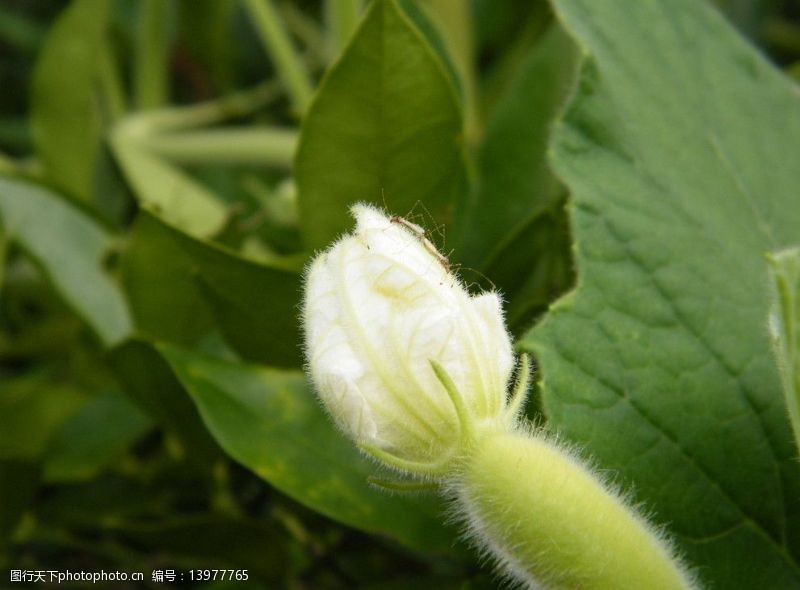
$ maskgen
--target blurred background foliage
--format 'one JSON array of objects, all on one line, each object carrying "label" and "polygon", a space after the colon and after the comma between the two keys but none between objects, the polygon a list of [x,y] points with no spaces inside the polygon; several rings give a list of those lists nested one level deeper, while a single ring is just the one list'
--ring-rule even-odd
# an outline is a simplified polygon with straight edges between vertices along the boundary
[{"label": "blurred background foliage", "polygon": [[[33,570],[142,571],[148,588],[169,586],[149,581],[153,569],[247,568],[248,582],[194,582],[202,588],[405,588],[478,588],[494,586],[450,526],[441,526],[441,507],[434,498],[393,496],[374,490],[366,481],[375,471],[329,426],[303,377],[297,307],[303,265],[309,254],[349,227],[346,204],[369,199],[424,226],[471,286],[502,290],[512,331],[520,335],[573,280],[563,190],[544,159],[549,129],[573,82],[579,52],[555,24],[547,2],[506,0],[404,0],[396,2],[240,0],[5,0],[0,6],[0,430],[0,567]],[[791,75],[800,76],[800,4],[792,0],[715,0],[731,22]]]}]

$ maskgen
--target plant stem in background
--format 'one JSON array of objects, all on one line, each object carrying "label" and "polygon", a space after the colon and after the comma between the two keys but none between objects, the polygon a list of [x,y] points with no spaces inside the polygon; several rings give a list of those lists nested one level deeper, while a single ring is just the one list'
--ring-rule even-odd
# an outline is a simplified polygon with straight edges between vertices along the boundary
[{"label": "plant stem in background", "polygon": [[274,82],[265,82],[253,88],[228,95],[214,100],[181,107],[170,107],[144,113],[139,113],[128,118],[125,124],[140,134],[185,130],[218,123],[231,118],[247,115],[264,106],[277,96],[279,90]]},{"label": "plant stem in background", "polygon": [[313,72],[315,68],[324,68],[330,61],[328,46],[327,31],[323,30],[323,25],[302,10],[292,2],[283,2],[280,6],[281,14],[290,33],[294,36],[304,49],[302,56],[309,70]]},{"label": "plant stem in background", "polygon": [[127,109],[127,103],[123,85],[113,48],[110,43],[106,43],[99,57],[99,79],[106,108],[108,115],[112,122],[121,118],[125,113]]},{"label": "plant stem in background", "polygon": [[331,59],[335,59],[342,50],[351,37],[357,26],[363,7],[363,0],[326,0],[324,5],[325,11],[325,17],[329,38],[329,50]]},{"label": "plant stem in background", "polygon": [[313,88],[309,74],[305,65],[293,46],[280,15],[271,0],[244,0],[244,5],[247,9],[254,25],[272,60],[279,76],[282,80],[290,97],[295,109],[298,113],[303,113],[310,102],[313,95]]},{"label": "plant stem in background", "polygon": [[168,3],[161,0],[142,0],[139,6],[140,10],[136,38],[136,55],[134,75],[134,87],[135,103],[138,108],[142,110],[158,108],[168,101],[168,39],[166,30]]},{"label": "plant stem in background", "polygon": [[138,144],[153,154],[184,164],[240,164],[273,165],[287,168],[291,165],[297,143],[298,134],[295,130],[282,128],[242,128],[200,130],[173,134],[158,134],[137,139]]},{"label": "plant stem in background", "polygon": [[227,96],[216,100],[183,107],[173,107],[139,113],[128,117],[116,126],[115,135],[118,141],[132,141],[152,155],[162,156],[177,162],[194,164],[211,163],[273,165],[288,168],[293,158],[297,141],[297,132],[290,128],[236,127],[209,129],[197,129],[234,117],[249,114],[269,102],[277,93],[275,83],[264,83],[252,89]]}]

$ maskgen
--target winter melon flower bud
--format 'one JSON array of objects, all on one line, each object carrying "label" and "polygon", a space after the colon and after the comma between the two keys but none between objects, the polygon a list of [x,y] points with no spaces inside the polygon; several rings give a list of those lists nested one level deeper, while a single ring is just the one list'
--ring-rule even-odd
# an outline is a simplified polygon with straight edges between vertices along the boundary
[{"label": "winter melon flower bud", "polygon": [[510,337],[505,327],[500,297],[494,292],[470,295],[419,227],[399,217],[389,217],[372,206],[360,204],[351,208],[357,227],[316,258],[308,271],[303,310],[308,364],[316,390],[338,426],[361,446],[384,462],[418,474],[436,474],[455,456],[470,433],[484,426],[504,426],[514,421],[521,400],[507,401],[506,393],[514,362]]},{"label": "winter melon flower bud", "polygon": [[433,477],[436,486],[453,500],[453,512],[461,517],[474,542],[494,558],[506,574],[528,588],[604,590],[686,590],[696,588],[696,582],[677,557],[668,541],[574,454],[543,433],[524,426],[517,418],[527,391],[528,363],[523,358],[514,392],[507,400],[506,393],[513,367],[512,345],[504,324],[500,298],[493,292],[472,296],[449,270],[447,262],[416,225],[363,204],[352,208],[357,228],[315,259],[308,272],[303,310],[309,371],[323,403],[341,429],[378,460],[412,474]]}]

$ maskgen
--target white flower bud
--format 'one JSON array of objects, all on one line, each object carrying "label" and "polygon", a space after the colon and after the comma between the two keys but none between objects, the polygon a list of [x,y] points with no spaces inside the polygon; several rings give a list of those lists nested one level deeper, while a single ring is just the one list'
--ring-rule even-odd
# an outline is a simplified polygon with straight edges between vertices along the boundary
[{"label": "white flower bud", "polygon": [[315,259],[308,272],[303,309],[309,370],[318,394],[340,428],[364,448],[374,449],[409,462],[432,464],[457,451],[464,431],[489,423],[513,421],[518,404],[509,409],[505,393],[514,364],[510,337],[505,327],[500,298],[493,292],[471,296],[447,267],[446,261],[414,225],[400,218],[390,218],[368,205],[356,205],[351,210],[358,223],[354,234],[345,236]]}]

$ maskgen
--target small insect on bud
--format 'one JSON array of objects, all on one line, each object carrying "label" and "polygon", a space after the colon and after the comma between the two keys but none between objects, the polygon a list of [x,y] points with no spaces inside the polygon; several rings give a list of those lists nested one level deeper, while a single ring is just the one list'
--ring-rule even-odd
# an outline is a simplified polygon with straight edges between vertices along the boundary
[{"label": "small insect on bud", "polygon": [[446,256],[439,252],[438,250],[428,238],[424,228],[400,216],[392,216],[389,220],[393,223],[397,223],[402,225],[408,229],[417,236],[422,245],[427,249],[429,253],[437,259],[448,272],[450,271],[449,261]]},{"label": "small insect on bud", "polygon": [[474,431],[486,426],[512,423],[521,404],[522,390],[510,404],[505,397],[514,362],[510,338],[504,324],[501,299],[493,292],[470,296],[420,227],[399,217],[389,217],[376,208],[361,204],[351,208],[357,228],[315,258],[308,271],[303,309],[308,367],[317,392],[338,426],[366,451],[388,464],[418,475],[442,475]]}]

